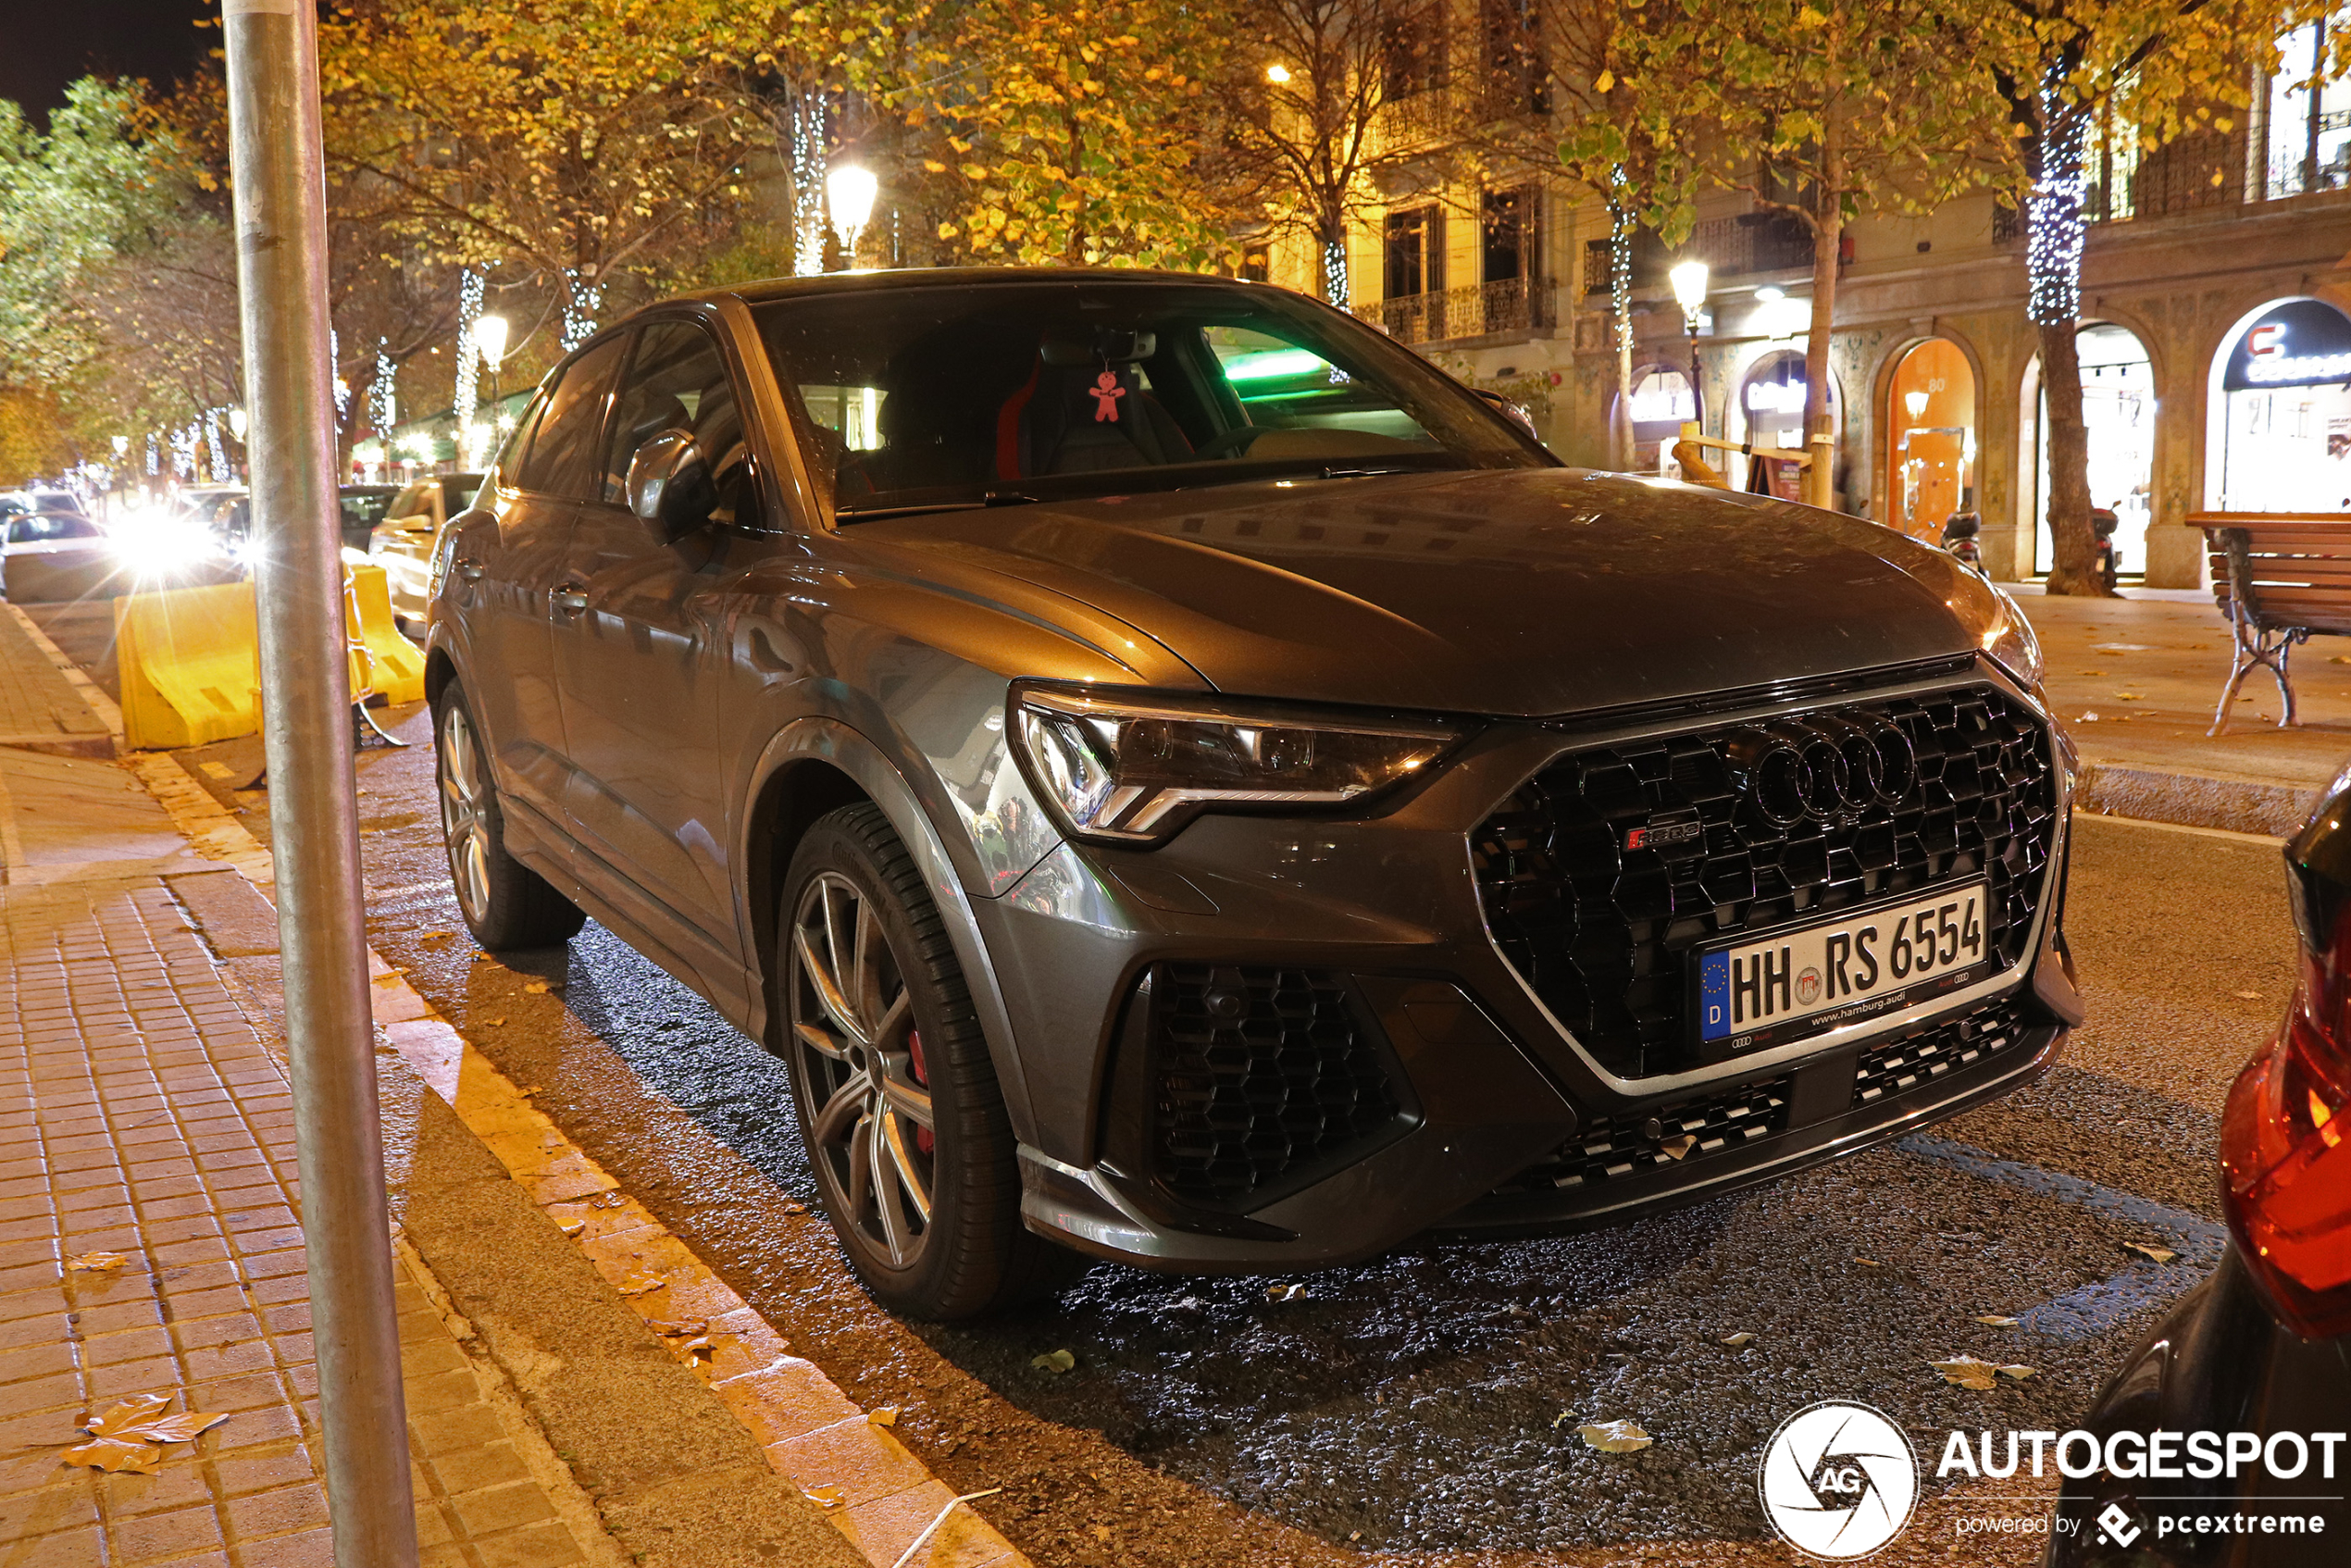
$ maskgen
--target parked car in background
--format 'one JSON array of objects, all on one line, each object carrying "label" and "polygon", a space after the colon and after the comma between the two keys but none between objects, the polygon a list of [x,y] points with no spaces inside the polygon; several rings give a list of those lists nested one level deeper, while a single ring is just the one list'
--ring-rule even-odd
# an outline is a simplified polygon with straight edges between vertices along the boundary
[{"label": "parked car in background", "polygon": [[554,944],[593,916],[783,1056],[822,1201],[853,1266],[890,1308],[951,1320],[1036,1295],[1081,1254],[1169,1270],[1288,1272],[1368,1257],[1421,1234],[1506,1236],[1586,1227],[1757,1184],[1874,1145],[2032,1081],[2082,1013],[2059,924],[2071,788],[2033,635],[2013,601],[1938,551],[1862,520],[1784,502],[1563,467],[1505,413],[1354,317],[1284,289],[1189,275],[1004,268],[795,279],[665,303],[596,334],[548,377],[479,497],[433,549],[428,663],[448,855],[464,918],[492,952]]},{"label": "parked car in background", "polygon": [[366,549],[385,568],[395,620],[422,624],[429,591],[430,561],[444,524],[474,503],[486,476],[469,473],[430,477],[404,488],[387,505],[382,520],[374,527]]},{"label": "parked car in background", "polygon": [[119,568],[118,557],[102,529],[79,511],[26,510],[0,516],[5,542],[0,544],[0,595],[19,604],[68,601],[104,593]]},{"label": "parked car in background", "polygon": [[340,491],[340,508],[342,542],[345,549],[364,552],[369,550],[374,529],[392,514],[391,507],[404,492],[400,487],[378,485],[345,485]]},{"label": "parked car in background", "polygon": [[[2342,1437],[2351,1425],[2351,767],[2285,849],[2289,902],[2301,949],[2301,980],[2279,1031],[2245,1069],[2230,1093],[2221,1126],[2221,1197],[2233,1240],[2219,1269],[2149,1333],[2104,1390],[2085,1425],[2106,1449],[2119,1433],[2134,1470],[2151,1435],[2208,1433],[2248,1435],[2264,1457],[2219,1475],[2195,1474],[2175,1462],[2172,1478],[2101,1472],[2065,1483],[2059,1510],[2071,1525],[2052,1537],[2051,1568],[2336,1568],[2351,1560],[2351,1446]],[[2316,1434],[2335,1434],[2332,1452],[2321,1459]],[[2280,1466],[2266,1462],[2272,1439],[2279,1440]]]}]

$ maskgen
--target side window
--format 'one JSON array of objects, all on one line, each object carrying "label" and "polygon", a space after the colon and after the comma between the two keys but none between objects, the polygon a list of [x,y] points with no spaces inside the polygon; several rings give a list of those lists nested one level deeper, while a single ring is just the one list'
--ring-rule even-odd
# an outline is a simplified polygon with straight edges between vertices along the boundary
[{"label": "side window", "polygon": [[662,322],[645,328],[617,401],[604,467],[602,499],[611,504],[627,505],[627,476],[639,446],[664,431],[681,429],[692,433],[715,479],[740,463],[741,422],[731,385],[717,346],[699,326],[683,322]]},{"label": "side window", "polygon": [[596,468],[608,394],[628,340],[624,334],[597,344],[568,366],[547,398],[516,481],[522,489],[570,499],[591,499],[596,492]]}]

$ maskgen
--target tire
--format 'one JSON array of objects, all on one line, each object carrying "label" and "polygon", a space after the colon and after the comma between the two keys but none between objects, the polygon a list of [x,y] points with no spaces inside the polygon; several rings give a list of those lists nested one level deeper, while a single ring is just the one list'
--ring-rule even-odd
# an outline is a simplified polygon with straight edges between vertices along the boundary
[{"label": "tire", "polygon": [[447,857],[460,913],[482,949],[495,953],[563,945],[585,926],[585,913],[547,881],[512,857],[504,848],[502,811],[480,732],[461,689],[452,682],[435,701],[436,774]]},{"label": "tire", "polygon": [[1014,1135],[964,978],[918,867],[878,808],[864,803],[835,811],[814,825],[791,860],[779,902],[777,971],[784,1002],[783,1033],[800,1126],[827,1213],[853,1266],[874,1297],[892,1312],[935,1323],[966,1319],[1050,1295],[1082,1273],[1087,1261],[1024,1229]]}]

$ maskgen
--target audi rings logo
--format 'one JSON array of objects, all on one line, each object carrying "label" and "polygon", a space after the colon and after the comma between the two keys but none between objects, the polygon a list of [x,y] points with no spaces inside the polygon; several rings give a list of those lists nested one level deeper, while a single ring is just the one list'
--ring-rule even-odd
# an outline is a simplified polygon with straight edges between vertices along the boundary
[{"label": "audi rings logo", "polygon": [[1822,823],[1851,819],[1872,808],[1890,810],[1901,804],[1918,781],[1915,750],[1905,732],[1890,721],[1867,714],[1852,716],[1821,714],[1737,731],[1730,737],[1725,752],[1736,786],[1756,813],[1770,826],[1785,829],[1806,820]]},{"label": "audi rings logo", "polygon": [[1896,1538],[1909,1523],[1919,1495],[1919,1468],[1915,1452],[1901,1426],[1873,1408],[1847,1402],[1823,1401],[1802,1410],[1781,1425],[1767,1445],[1759,1473],[1759,1494],[1766,1516],[1778,1535],[1799,1552],[1824,1561],[1847,1562],[1868,1557]]}]

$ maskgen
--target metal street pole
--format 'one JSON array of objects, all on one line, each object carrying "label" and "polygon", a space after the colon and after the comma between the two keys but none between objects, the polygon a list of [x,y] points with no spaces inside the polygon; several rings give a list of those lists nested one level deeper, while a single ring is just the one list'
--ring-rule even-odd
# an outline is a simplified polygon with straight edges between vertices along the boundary
[{"label": "metal street pole", "polygon": [[367,973],[340,545],[321,131],[314,0],[223,0],[246,392],[266,750],[304,1226],[326,1451],[326,1479],[337,1568],[414,1568],[417,1555]]}]

